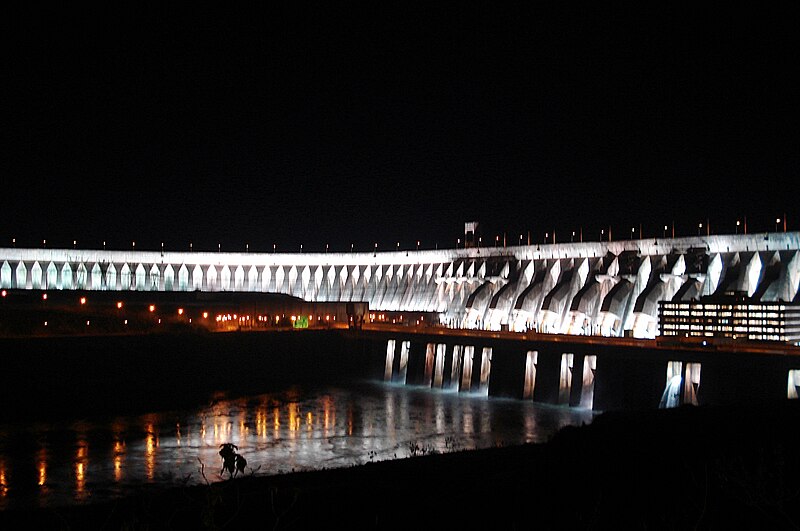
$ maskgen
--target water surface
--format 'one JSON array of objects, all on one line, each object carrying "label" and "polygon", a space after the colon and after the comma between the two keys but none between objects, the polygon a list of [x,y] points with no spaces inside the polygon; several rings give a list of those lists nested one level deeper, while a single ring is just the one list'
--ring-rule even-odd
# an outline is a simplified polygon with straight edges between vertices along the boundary
[{"label": "water surface", "polygon": [[547,441],[560,427],[590,422],[594,413],[588,410],[538,404],[532,402],[378,382],[360,382],[341,387],[292,387],[268,394],[241,396],[218,395],[209,403],[182,410],[156,412],[135,416],[42,423],[21,423],[0,425],[0,508],[25,507],[48,507],[108,500],[140,489],[224,481],[229,476],[221,474],[220,444],[232,442],[249,462],[244,474],[271,475],[297,471],[345,467],[433,452],[443,452]]}]

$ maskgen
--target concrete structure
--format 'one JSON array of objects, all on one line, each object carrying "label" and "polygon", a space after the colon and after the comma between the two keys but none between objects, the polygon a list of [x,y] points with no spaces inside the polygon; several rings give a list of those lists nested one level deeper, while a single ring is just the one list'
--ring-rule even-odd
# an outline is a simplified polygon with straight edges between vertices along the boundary
[{"label": "concrete structure", "polygon": [[797,301],[800,276],[800,232],[769,233],[530,245],[507,247],[471,247],[462,249],[356,253],[252,253],[119,251],[68,249],[0,248],[0,288],[163,291],[236,291],[285,293],[310,301],[366,301],[371,311],[434,313],[442,324],[454,327],[610,336],[656,337],[659,301],[689,300],[727,290],[743,291],[758,301]]},{"label": "concrete structure", "polygon": [[383,381],[453,392],[511,398],[600,411],[670,408],[685,405],[733,405],[766,406],[797,398],[800,387],[800,347],[766,342],[755,343],[703,341],[653,341],[630,338],[600,338],[546,334],[404,328],[372,326],[360,334],[373,343],[372,352],[384,358]]}]

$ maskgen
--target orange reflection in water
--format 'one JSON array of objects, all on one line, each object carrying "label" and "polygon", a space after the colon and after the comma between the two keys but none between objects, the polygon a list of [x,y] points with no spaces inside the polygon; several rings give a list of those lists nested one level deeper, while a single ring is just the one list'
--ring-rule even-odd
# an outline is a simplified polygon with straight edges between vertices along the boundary
[{"label": "orange reflection in water", "polygon": [[280,419],[280,412],[278,407],[276,406],[273,411],[273,422],[274,436],[275,440],[280,438],[280,428],[281,424]]},{"label": "orange reflection in water", "polygon": [[347,435],[352,436],[353,434],[354,422],[352,406],[349,406],[347,412]]},{"label": "orange reflection in water", "polygon": [[75,474],[76,494],[79,498],[83,498],[87,494],[85,489],[86,485],[86,474],[88,467],[88,441],[81,435],[78,440],[75,461]]},{"label": "orange reflection in water", "polygon": [[146,427],[147,434],[145,442],[145,472],[148,480],[153,480],[155,477],[155,466],[156,452],[159,442],[154,430],[153,424],[148,423]]},{"label": "orange reflection in water", "polygon": [[298,403],[293,402],[288,405],[289,426],[290,434],[293,438],[299,429],[300,425],[300,413]]},{"label": "orange reflection in water", "polygon": [[246,438],[249,431],[249,427],[247,424],[247,410],[243,407],[239,415],[239,438],[244,441]]},{"label": "orange reflection in water", "polygon": [[120,482],[123,476],[122,470],[122,466],[126,453],[125,447],[125,443],[121,441],[117,440],[114,444],[114,478],[116,482]]},{"label": "orange reflection in water", "polygon": [[267,413],[266,408],[260,407],[256,412],[256,417],[255,421],[256,429],[256,436],[265,439],[267,438]]},{"label": "orange reflection in water", "polygon": [[332,402],[329,396],[325,396],[323,402],[323,422],[324,434],[326,437],[330,435],[330,431],[333,426],[335,426],[335,410],[332,406]]},{"label": "orange reflection in water", "polygon": [[4,463],[0,462],[0,498],[6,498],[8,487],[7,489],[6,469]]},{"label": "orange reflection in water", "polygon": [[77,462],[75,467],[76,483],[76,489],[78,493],[84,493],[86,477],[85,476],[85,463],[81,462]]},{"label": "orange reflection in water", "polygon": [[39,487],[44,487],[47,480],[47,452],[45,448],[40,448],[37,455],[38,482]]}]

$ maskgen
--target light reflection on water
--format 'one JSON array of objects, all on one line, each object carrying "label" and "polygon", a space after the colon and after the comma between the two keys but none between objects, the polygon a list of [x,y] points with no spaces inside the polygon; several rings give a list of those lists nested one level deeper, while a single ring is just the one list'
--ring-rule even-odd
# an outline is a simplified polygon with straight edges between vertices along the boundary
[{"label": "light reflection on water", "polygon": [[544,405],[518,400],[491,398],[482,395],[417,388],[377,382],[342,388],[291,389],[264,395],[216,399],[211,403],[189,410],[154,413],[133,417],[51,424],[0,426],[0,508],[35,506],[46,507],[111,499],[146,485],[167,486],[222,481],[219,444],[233,442],[249,462],[245,474],[268,475],[305,470],[346,467],[374,461],[409,457],[414,450],[441,452],[545,441],[563,426],[592,421],[592,411]]}]

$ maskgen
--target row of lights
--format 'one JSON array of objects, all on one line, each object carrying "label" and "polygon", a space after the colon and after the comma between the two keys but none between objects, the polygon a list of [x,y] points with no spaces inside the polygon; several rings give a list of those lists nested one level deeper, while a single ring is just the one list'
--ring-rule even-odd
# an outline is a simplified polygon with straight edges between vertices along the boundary
[{"label": "row of lights", "polygon": [[[136,241],[131,241],[131,249],[135,251],[136,245]],[[325,247],[325,252],[328,253],[330,249],[330,245],[326,242]],[[16,238],[12,238],[12,247],[16,248]],[[418,251],[421,243],[418,239],[416,242],[416,249]],[[165,244],[161,241],[161,252],[163,253],[165,249]],[[193,243],[189,242],[189,251],[193,252]],[[350,253],[354,252],[354,244],[351,242],[350,249]],[[42,246],[46,247],[47,239],[42,239]],[[245,245],[245,252],[249,253],[249,243]],[[396,244],[396,249],[400,251],[400,243],[399,240]],[[273,253],[277,251],[277,244],[273,244]],[[299,249],[302,254],[304,248],[303,244],[300,244]],[[77,240],[73,240],[73,249],[76,249]],[[103,250],[106,250],[106,241],[102,241]],[[218,243],[218,252],[221,252],[221,243]],[[374,249],[377,251],[378,245],[377,241],[374,245]]]},{"label": "row of lights", "polygon": [[[600,241],[606,240],[611,241],[612,235],[611,227],[609,225],[608,232],[605,228],[600,230]],[[747,235],[747,222],[745,217],[744,222],[737,220],[735,224],[735,234],[739,233],[741,227],[743,227],[743,233]],[[787,232],[786,218],[775,218],[775,232],[778,232],[782,222],[783,224],[783,232]],[[581,227],[577,233],[573,230],[571,234],[570,242],[574,242],[577,237],[581,243],[583,240],[583,231]],[[549,231],[544,233],[544,244],[552,239],[552,243],[556,243],[556,231],[550,232]],[[675,228],[673,223],[671,227],[667,225],[663,225],[663,237],[667,238],[667,233],[671,231],[671,237],[675,238]],[[700,222],[698,225],[698,235],[702,234],[701,233],[704,226],[708,235],[710,233],[710,224]],[[495,247],[498,247],[500,242],[500,235],[495,235]],[[634,238],[636,234],[636,227],[631,227],[631,238]],[[523,245],[523,234],[519,234],[519,246]],[[478,236],[478,246],[483,246],[483,238]],[[462,239],[458,237],[457,242],[457,247],[461,247]],[[639,229],[639,238],[642,239],[642,227],[640,224]],[[530,245],[530,231],[528,234],[527,244]],[[506,247],[506,239],[504,235],[503,242],[503,247]]]},{"label": "row of lights", "polygon": [[[785,217],[775,219],[775,232],[779,232],[779,227],[783,222],[783,232],[787,232],[786,219]],[[744,222],[737,220],[735,224],[735,232],[737,235],[742,225],[745,235],[747,232],[747,222],[745,217]],[[571,242],[575,241],[576,235],[582,243],[583,239],[583,233],[582,228],[576,233],[576,231],[571,231]],[[554,244],[556,240],[556,230],[549,232],[545,232],[544,243],[547,243],[552,233],[552,240]],[[669,229],[669,225],[663,225],[663,237],[666,237]],[[606,236],[606,230],[601,228],[600,235],[601,242]],[[500,235],[495,235],[495,247],[499,246]],[[698,225],[698,234],[699,236],[704,226],[701,221]],[[675,237],[675,228],[673,222],[670,236]],[[523,245],[523,234],[519,234],[519,245]],[[610,242],[611,240],[611,227],[609,226],[607,235]],[[631,227],[631,237],[635,236],[636,227]],[[483,245],[482,237],[478,237],[478,247]],[[328,254],[330,246],[326,242],[324,251]],[[461,246],[462,238],[457,238],[457,247]],[[421,243],[418,239],[416,242],[416,250],[418,251]],[[711,230],[707,221],[705,226],[708,234]],[[400,251],[400,242],[396,242],[396,251]],[[640,224],[639,229],[639,237],[642,238],[642,227]],[[16,247],[16,238],[12,238],[12,246]],[[374,242],[374,251],[378,251],[378,243]],[[245,251],[249,254],[249,243],[245,245]],[[350,253],[354,252],[354,244],[350,244]],[[42,246],[46,248],[46,239],[42,239]],[[161,241],[161,252],[163,253],[165,244]],[[273,253],[277,251],[277,244],[273,244]],[[530,245],[530,232],[528,232],[527,244]],[[193,250],[193,245],[190,241],[189,246],[190,253]],[[77,241],[73,239],[73,249],[76,248]],[[132,241],[132,250],[135,250],[136,242]],[[299,251],[303,253],[303,244],[300,244]],[[503,242],[503,246],[506,247],[506,239],[504,235]],[[103,250],[106,250],[106,241],[103,241]],[[221,252],[221,242],[218,245],[218,252]]]},{"label": "row of lights", "polygon": [[[240,323],[252,320],[250,315],[243,315],[241,316],[235,313],[233,314],[227,313],[229,314],[219,314],[214,318],[218,322],[238,321]],[[260,315],[256,317],[259,322],[270,322],[270,318],[268,316]],[[336,320],[336,316],[326,315],[325,314],[324,321]],[[291,315],[290,320],[294,322],[304,316]],[[279,323],[281,316],[275,316],[275,324]],[[307,320],[312,321],[314,320],[314,315],[309,315]],[[322,316],[317,316],[318,322],[323,320]]]},{"label": "row of lights", "polygon": [[[239,316],[236,314],[220,314],[216,316],[216,321],[246,320],[250,320],[250,316]],[[79,302],[80,306],[85,306],[88,302],[86,297],[80,297]],[[156,309],[156,305],[150,304],[147,309],[151,313],[155,313]],[[186,311],[182,308],[177,308],[177,314],[182,317]],[[124,305],[121,300],[116,303],[116,309],[122,309]],[[267,321],[267,316],[258,316],[258,321]],[[209,312],[205,311],[201,313],[204,319],[208,318]],[[7,297],[7,290],[2,290],[0,296]],[[48,294],[43,292],[42,299],[48,300]],[[331,315],[325,315],[324,321],[330,321]],[[298,316],[290,315],[293,322],[297,320]],[[313,322],[314,316],[309,314],[309,320]],[[279,322],[280,316],[275,316],[276,323]],[[322,321],[322,316],[317,316],[318,320]],[[335,314],[331,319],[336,320]]]},{"label": "row of lights", "polygon": [[[83,296],[79,298],[79,305],[84,306],[88,303],[87,297]],[[156,307],[153,303],[148,306],[148,311],[153,314],[156,310]],[[124,305],[122,301],[116,301],[116,309],[122,309]],[[178,308],[176,313],[180,316],[184,315],[185,311],[183,308]],[[4,288],[0,293],[0,297],[7,297],[8,293]],[[48,294],[43,292],[42,296],[42,300],[44,301],[48,300]],[[205,311],[201,313],[203,318],[208,318],[208,313],[209,312]]]}]

